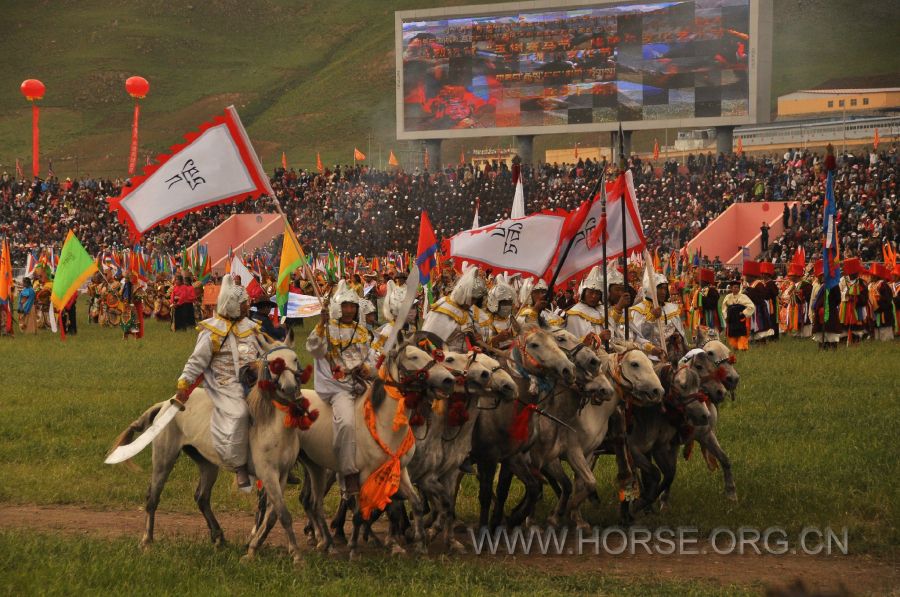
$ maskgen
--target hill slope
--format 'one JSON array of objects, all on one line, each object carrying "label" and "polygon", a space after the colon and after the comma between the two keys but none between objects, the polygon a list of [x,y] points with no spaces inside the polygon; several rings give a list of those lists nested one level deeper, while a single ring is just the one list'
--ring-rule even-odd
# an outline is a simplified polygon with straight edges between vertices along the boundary
[{"label": "hill slope", "polygon": [[[131,103],[122,86],[126,77],[138,73],[151,81],[151,92],[142,105],[141,158],[163,151],[183,134],[231,103],[236,104],[267,169],[275,166],[284,150],[291,165],[311,167],[319,150],[325,163],[348,162],[354,145],[371,153],[370,160],[385,161],[391,148],[404,160],[394,136],[394,10],[474,3],[427,0],[399,0],[389,3],[366,0],[311,0],[303,3],[284,0],[44,0],[5,6],[0,78],[8,83],[0,97],[0,168],[10,170],[15,159],[30,155],[30,110],[16,88],[23,79],[37,76],[49,89],[42,105],[42,170],[46,170],[46,158],[53,158],[57,174],[89,173],[115,177],[124,173],[130,139]],[[876,0],[844,1],[776,0],[774,95],[848,74],[870,74],[900,71],[900,54],[888,50],[897,15],[894,5]],[[596,145],[596,134],[562,138],[537,138],[536,152],[550,146],[570,146],[576,140]],[[473,147],[511,144],[510,137],[469,143]],[[460,143],[448,143],[445,156],[459,155]]]}]

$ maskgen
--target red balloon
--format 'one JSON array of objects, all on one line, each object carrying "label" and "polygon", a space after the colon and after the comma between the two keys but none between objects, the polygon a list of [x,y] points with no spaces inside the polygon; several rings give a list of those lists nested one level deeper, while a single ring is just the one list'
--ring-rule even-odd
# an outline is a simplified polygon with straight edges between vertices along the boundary
[{"label": "red balloon", "polygon": [[22,94],[30,101],[42,99],[45,93],[45,87],[43,83],[36,79],[26,79],[21,85],[20,89]]},{"label": "red balloon", "polygon": [[125,83],[125,87],[130,96],[136,99],[142,99],[149,93],[149,83],[145,78],[138,76],[132,76],[127,79]]}]

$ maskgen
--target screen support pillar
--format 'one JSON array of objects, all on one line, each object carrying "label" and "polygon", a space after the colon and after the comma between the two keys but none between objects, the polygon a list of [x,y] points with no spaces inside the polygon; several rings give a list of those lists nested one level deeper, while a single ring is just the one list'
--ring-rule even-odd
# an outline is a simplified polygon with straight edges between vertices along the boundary
[{"label": "screen support pillar", "polygon": [[[611,146],[612,162],[617,164],[619,157],[619,146],[618,131],[613,131],[610,133],[611,137]],[[623,131],[623,140],[624,152],[626,160],[630,157],[631,153],[632,131]]]},{"label": "screen support pillar", "polygon": [[[428,139],[424,141],[424,150],[427,151],[429,164],[428,168],[431,173],[436,172],[441,170],[441,151],[442,139]],[[423,153],[423,167],[424,165],[424,151]]]},{"label": "screen support pillar", "polygon": [[534,135],[519,135],[515,137],[517,153],[521,159],[523,164],[533,165],[533,155]]},{"label": "screen support pillar", "polygon": [[734,132],[734,126],[716,126],[716,145],[717,153],[724,153],[726,156],[733,152]]}]

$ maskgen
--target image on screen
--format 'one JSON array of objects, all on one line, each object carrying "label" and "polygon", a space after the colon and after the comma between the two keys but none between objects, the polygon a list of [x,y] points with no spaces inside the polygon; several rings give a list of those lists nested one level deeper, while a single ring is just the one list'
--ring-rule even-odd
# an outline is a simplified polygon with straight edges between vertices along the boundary
[{"label": "image on screen", "polygon": [[749,115],[749,0],[694,0],[590,7],[436,19],[402,21],[403,128],[405,132],[492,128],[550,126],[713,117],[741,117]]}]

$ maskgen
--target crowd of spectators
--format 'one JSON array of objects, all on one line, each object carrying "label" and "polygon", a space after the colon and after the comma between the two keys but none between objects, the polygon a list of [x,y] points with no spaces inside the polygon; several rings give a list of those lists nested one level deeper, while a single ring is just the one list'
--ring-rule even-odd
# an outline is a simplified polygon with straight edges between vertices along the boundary
[{"label": "crowd of spectators", "polygon": [[[330,245],[341,252],[371,256],[416,249],[420,210],[427,210],[440,238],[470,228],[477,203],[482,225],[508,216],[514,192],[511,172],[503,162],[476,168],[471,165],[448,166],[439,171],[382,171],[362,166],[335,166],[324,173],[277,169],[271,183],[302,244],[310,251],[326,251]],[[635,179],[640,210],[649,244],[664,254],[683,245],[733,202],[796,200],[799,205],[784,214],[787,227],[783,237],[769,239],[766,256],[777,262],[787,261],[799,245],[811,256],[819,247],[824,194],[822,154],[791,149],[782,155],[765,156],[693,154],[678,162],[674,160],[651,162],[634,156],[629,160]],[[5,173],[0,176],[0,234],[10,237],[15,267],[23,267],[26,251],[60,246],[70,228],[91,252],[129,247],[128,231],[108,208],[107,199],[118,195],[125,180],[79,179],[20,181]],[[876,154],[867,152],[839,156],[835,188],[843,253],[877,261],[884,242],[900,240],[900,219],[897,212],[897,155],[893,145]],[[528,213],[546,209],[572,209],[584,200],[606,163],[580,159],[577,164],[523,165],[523,181]],[[235,213],[274,211],[274,204],[268,197],[203,210],[152,230],[141,240],[145,250],[176,254]],[[717,256],[703,256],[712,263]]]}]

